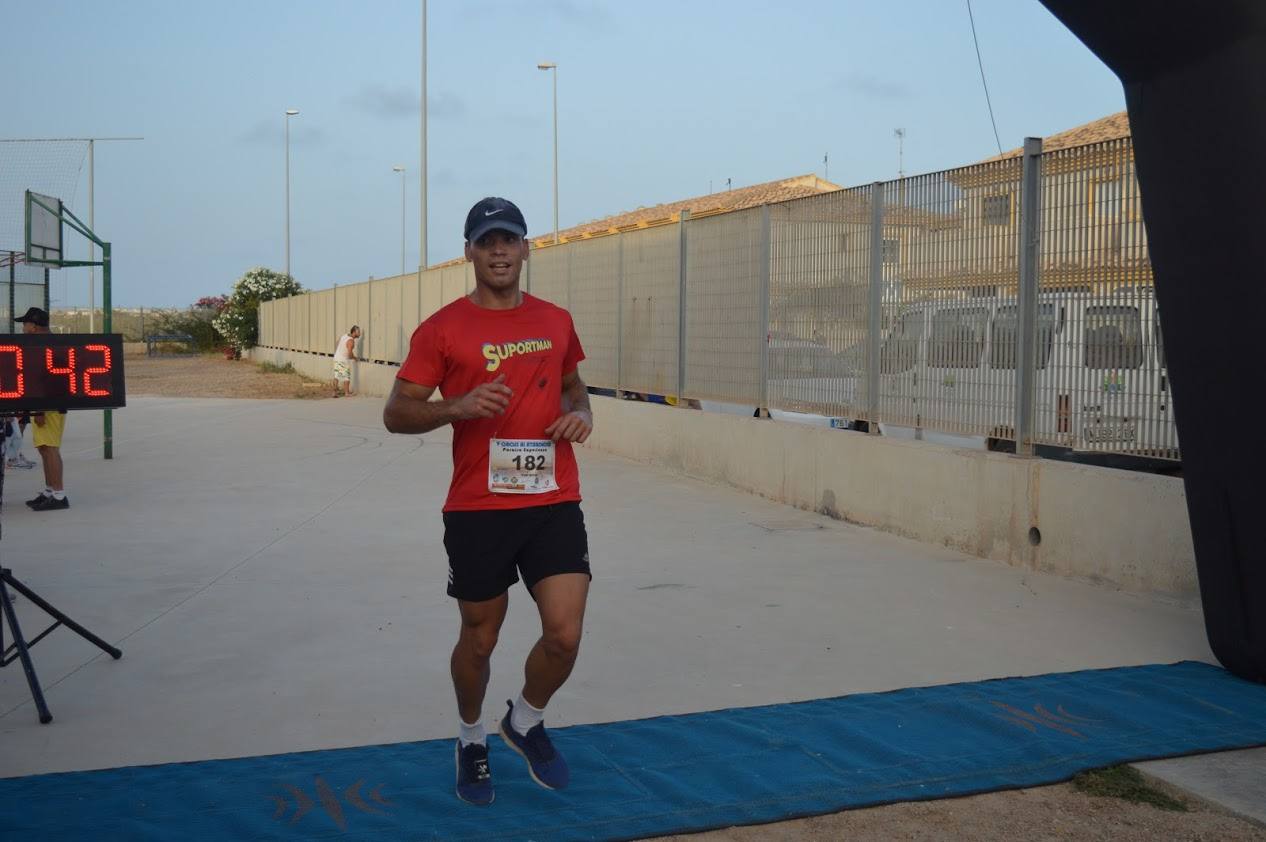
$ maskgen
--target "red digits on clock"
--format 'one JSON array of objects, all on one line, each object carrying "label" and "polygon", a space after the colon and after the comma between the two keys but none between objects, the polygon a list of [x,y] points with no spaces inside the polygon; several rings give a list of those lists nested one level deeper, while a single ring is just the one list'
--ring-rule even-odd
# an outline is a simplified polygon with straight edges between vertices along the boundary
[{"label": "red digits on clock", "polygon": [[99,367],[87,367],[82,376],[84,394],[93,397],[105,397],[110,395],[110,391],[106,389],[93,389],[90,377],[95,374],[108,374],[112,368],[111,352],[108,346],[101,344],[91,344],[84,347],[84,351],[97,351],[103,355],[103,365]]},{"label": "red digits on clock", "polygon": [[67,367],[63,368],[54,367],[54,356],[52,348],[45,348],[46,369],[50,374],[67,376],[69,383],[69,393],[73,395],[77,394],[77,381],[75,369],[75,353],[74,348],[67,348]]},{"label": "red digits on clock", "polygon": [[16,389],[12,390],[0,389],[0,399],[7,398],[21,398],[25,392],[25,377],[23,371],[24,363],[23,350],[17,345],[0,345],[0,354],[10,353],[14,354],[16,366]]}]

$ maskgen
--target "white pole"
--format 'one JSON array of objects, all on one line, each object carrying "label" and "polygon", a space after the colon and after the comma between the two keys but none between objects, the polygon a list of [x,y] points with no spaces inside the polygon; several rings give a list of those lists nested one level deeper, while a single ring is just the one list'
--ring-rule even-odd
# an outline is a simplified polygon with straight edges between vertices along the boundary
[{"label": "white pole", "polygon": [[428,217],[427,200],[427,175],[428,171],[427,148],[427,0],[422,0],[421,55],[421,155],[420,178],[420,255],[419,262],[422,269],[428,267],[427,230]]},{"label": "white pole", "polygon": [[558,169],[558,130],[557,65],[553,70],[553,113],[554,135],[554,238],[555,245],[559,242],[559,224]]},{"label": "white pole", "polygon": [[401,269],[400,274],[404,276],[406,269],[405,244],[406,233],[406,167],[402,166],[396,166],[392,168],[401,174],[401,243],[400,247],[401,253]]},{"label": "white pole", "polygon": [[[95,140],[91,139],[88,142],[88,185],[89,227],[95,234],[94,173],[94,152]],[[95,267],[89,266],[89,333],[95,333]],[[89,239],[89,262],[95,261],[95,244]]]},{"label": "white pole", "polygon": [[285,274],[289,277],[291,272],[290,257],[290,156],[289,129],[290,115],[288,111],[285,116]]}]

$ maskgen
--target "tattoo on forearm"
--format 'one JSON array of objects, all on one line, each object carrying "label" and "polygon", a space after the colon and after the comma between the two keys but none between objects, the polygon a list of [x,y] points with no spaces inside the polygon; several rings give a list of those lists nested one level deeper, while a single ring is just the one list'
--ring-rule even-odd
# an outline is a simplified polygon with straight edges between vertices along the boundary
[{"label": "tattoo on forearm", "polygon": [[389,402],[384,412],[384,419],[389,429],[395,432],[413,434],[424,434],[457,420],[454,410],[455,400],[424,401],[405,398]]},{"label": "tattoo on forearm", "polygon": [[592,414],[587,386],[582,381],[577,380],[567,391],[564,395],[565,404],[564,408],[566,412],[586,411]]}]

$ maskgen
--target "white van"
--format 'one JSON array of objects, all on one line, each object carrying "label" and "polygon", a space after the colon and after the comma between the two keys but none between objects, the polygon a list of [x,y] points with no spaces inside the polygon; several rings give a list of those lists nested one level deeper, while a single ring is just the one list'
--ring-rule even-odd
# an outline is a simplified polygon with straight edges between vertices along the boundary
[{"label": "white van", "polygon": [[[1121,287],[1108,294],[1079,290],[1041,293],[1038,303],[1035,396],[1035,437],[1044,454],[1100,454],[1173,463],[1179,454],[1156,304],[1151,287]],[[899,438],[921,438],[953,446],[1013,450],[1015,413],[1015,337],[1018,325],[1016,297],[972,297],[960,294],[903,303],[885,315],[887,328],[880,352],[880,433]],[[832,406],[859,406],[864,394],[864,363],[859,348],[838,355],[810,340],[774,335],[770,341],[770,403],[800,411],[773,409],[774,418],[817,425],[856,429],[865,423],[820,413]],[[755,408],[705,403],[703,408],[751,415]]]},{"label": "white van", "polygon": [[[1113,452],[1160,459],[1177,459],[1178,447],[1155,300],[1149,286],[1095,294],[1083,290],[1040,294],[1038,304],[1035,397],[1035,439],[1040,443],[1077,452]],[[1015,415],[1015,341],[1018,307],[1014,297],[963,298],[910,303],[903,307],[883,343],[881,354],[881,416],[889,423],[983,436],[990,449],[1010,449]]]}]

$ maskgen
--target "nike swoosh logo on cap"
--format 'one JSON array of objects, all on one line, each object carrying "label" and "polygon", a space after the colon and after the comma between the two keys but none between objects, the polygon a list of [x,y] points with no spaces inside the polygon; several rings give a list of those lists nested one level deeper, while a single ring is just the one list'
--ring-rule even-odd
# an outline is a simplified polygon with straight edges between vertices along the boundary
[{"label": "nike swoosh logo on cap", "polygon": [[496,209],[498,210],[486,211],[484,216],[490,216],[494,215],[503,211],[505,209]]}]

